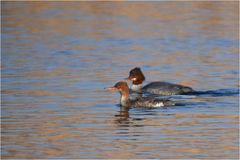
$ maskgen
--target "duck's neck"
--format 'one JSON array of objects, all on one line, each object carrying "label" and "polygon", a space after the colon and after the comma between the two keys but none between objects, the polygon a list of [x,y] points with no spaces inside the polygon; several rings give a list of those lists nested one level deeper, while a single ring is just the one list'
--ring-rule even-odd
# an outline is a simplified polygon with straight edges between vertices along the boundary
[{"label": "duck's neck", "polygon": [[132,84],[131,89],[134,91],[140,91],[142,88],[142,83],[140,84]]},{"label": "duck's neck", "polygon": [[127,106],[129,101],[129,91],[123,91],[125,92],[121,92],[120,102],[122,106]]}]

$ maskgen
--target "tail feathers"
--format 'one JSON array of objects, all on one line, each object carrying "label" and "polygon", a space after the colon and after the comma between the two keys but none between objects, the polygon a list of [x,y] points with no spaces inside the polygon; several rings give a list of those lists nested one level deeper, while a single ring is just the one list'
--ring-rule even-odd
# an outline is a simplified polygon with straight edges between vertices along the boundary
[{"label": "tail feathers", "polygon": [[182,89],[184,93],[191,93],[195,91],[191,88],[189,87],[183,87]]}]

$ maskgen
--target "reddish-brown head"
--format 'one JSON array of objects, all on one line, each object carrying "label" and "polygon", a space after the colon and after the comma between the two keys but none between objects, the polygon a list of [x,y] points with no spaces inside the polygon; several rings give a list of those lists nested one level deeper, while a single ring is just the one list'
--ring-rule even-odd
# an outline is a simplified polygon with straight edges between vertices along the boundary
[{"label": "reddish-brown head", "polygon": [[107,90],[112,91],[118,91],[122,94],[126,96],[130,95],[129,94],[129,89],[127,83],[123,81],[119,81],[121,82],[117,82],[113,87],[107,88]]},{"label": "reddish-brown head", "polygon": [[132,81],[132,83],[136,85],[141,84],[142,84],[145,79],[145,78],[140,68],[137,67],[133,69],[129,72],[129,77],[127,79]]}]

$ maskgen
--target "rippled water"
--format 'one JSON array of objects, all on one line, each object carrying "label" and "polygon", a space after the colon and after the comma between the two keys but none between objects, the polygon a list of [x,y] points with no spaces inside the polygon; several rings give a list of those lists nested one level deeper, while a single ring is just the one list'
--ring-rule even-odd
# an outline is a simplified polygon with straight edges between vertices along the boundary
[{"label": "rippled water", "polygon": [[[1,69],[2,73],[1,108],[1,126],[2,158],[152,158],[239,158],[239,137],[238,78],[239,72],[238,67],[239,61],[238,2],[69,2],[2,2],[2,40]],[[128,76],[129,70],[137,66],[141,67],[147,78],[147,82],[159,80],[188,85],[199,91],[211,91],[206,94],[190,96],[172,96],[173,100],[181,101],[185,105],[148,110],[144,109],[126,109],[119,107],[119,94],[108,93],[103,89]]]}]

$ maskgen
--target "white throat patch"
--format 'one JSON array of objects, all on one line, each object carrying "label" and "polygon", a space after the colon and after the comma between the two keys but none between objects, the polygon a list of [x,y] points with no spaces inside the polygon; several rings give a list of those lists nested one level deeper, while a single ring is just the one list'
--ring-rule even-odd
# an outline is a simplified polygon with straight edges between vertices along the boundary
[{"label": "white throat patch", "polygon": [[127,105],[127,102],[128,98],[126,98],[126,97],[121,95],[120,100],[121,105],[123,105],[123,106]]}]

